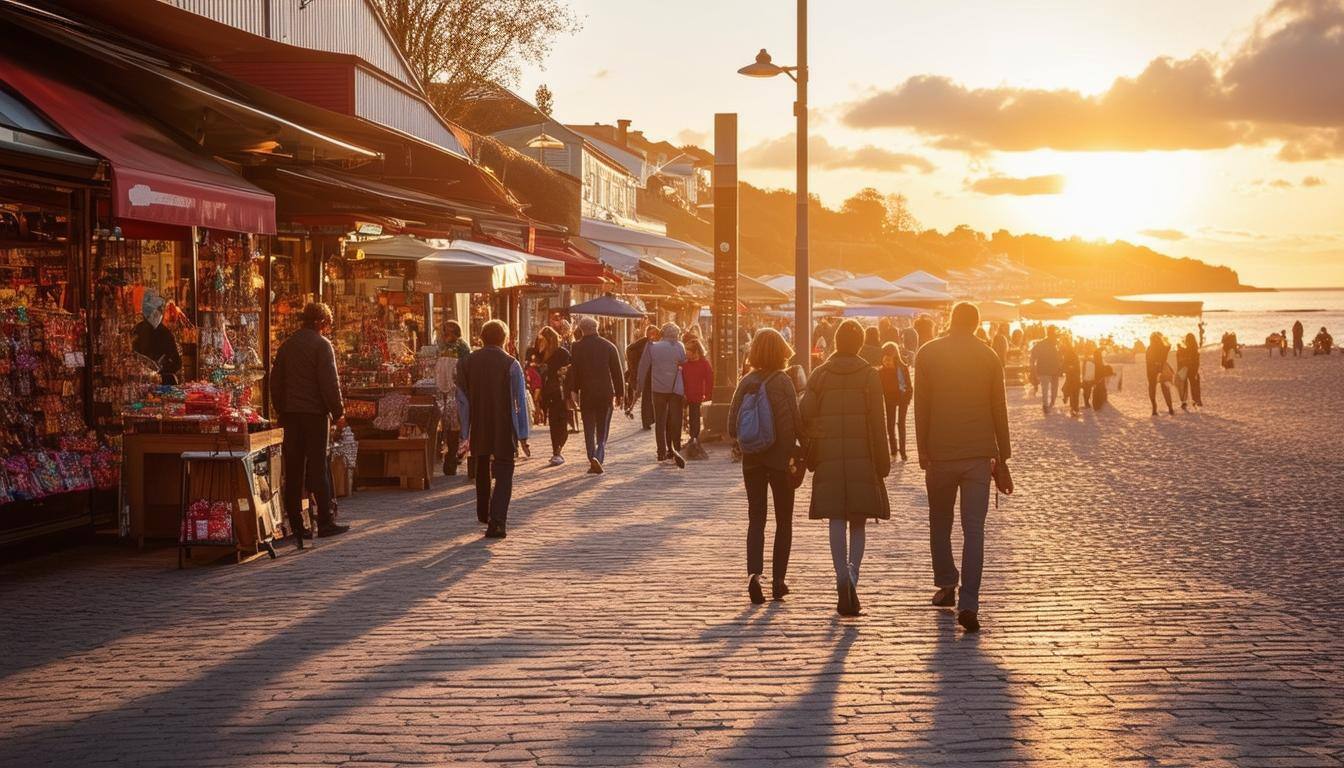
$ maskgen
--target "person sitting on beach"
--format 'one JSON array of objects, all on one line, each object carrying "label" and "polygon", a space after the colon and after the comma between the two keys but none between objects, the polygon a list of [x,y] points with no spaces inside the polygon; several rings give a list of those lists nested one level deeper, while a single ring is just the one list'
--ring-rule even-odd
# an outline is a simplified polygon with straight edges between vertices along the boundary
[{"label": "person sitting on beach", "polygon": [[1281,348],[1282,342],[1282,338],[1279,333],[1271,333],[1266,339],[1265,346],[1269,353],[1270,357],[1272,357],[1275,350]]},{"label": "person sitting on beach", "polygon": [[1313,341],[1313,355],[1330,355],[1333,347],[1333,339],[1327,330],[1323,325]]}]

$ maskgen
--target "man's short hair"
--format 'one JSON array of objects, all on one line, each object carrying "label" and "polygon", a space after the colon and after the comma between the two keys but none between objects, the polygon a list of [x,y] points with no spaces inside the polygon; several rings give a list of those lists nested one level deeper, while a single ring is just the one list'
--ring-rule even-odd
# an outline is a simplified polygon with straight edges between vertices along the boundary
[{"label": "man's short hair", "polygon": [[949,327],[966,332],[973,332],[980,324],[980,314],[977,306],[969,302],[959,302],[952,307]]},{"label": "man's short hair", "polygon": [[660,335],[660,331],[658,327],[651,324],[646,327],[645,334],[646,338],[658,338]]},{"label": "man's short hair", "polygon": [[507,339],[509,334],[509,330],[507,324],[501,320],[493,319],[484,324],[481,331],[481,337],[484,344],[491,346],[502,346]]},{"label": "man's short hair", "polygon": [[856,355],[864,344],[865,335],[863,327],[858,321],[851,318],[840,323],[835,332],[836,353],[846,355]]},{"label": "man's short hair", "polygon": [[596,318],[588,316],[578,319],[577,327],[582,335],[586,336],[597,335],[598,325]]},{"label": "man's short hair", "polygon": [[304,308],[302,312],[301,318],[304,325],[312,327],[317,327],[324,324],[329,324],[333,322],[333,316],[332,311],[327,304],[320,302],[310,302]]}]

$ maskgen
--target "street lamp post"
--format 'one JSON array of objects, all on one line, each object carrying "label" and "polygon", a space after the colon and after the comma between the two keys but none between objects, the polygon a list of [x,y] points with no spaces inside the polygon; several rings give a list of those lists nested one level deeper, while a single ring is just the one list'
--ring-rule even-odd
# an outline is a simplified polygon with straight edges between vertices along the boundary
[{"label": "street lamp post", "polygon": [[808,247],[808,139],[807,88],[809,71],[807,64],[807,0],[797,0],[797,66],[783,67],[774,64],[766,49],[761,49],[754,62],[738,70],[740,74],[753,77],[772,77],[783,73],[795,81],[797,90],[794,112],[796,119],[796,175],[795,315],[794,342],[804,370],[811,372],[811,314],[810,271]]}]

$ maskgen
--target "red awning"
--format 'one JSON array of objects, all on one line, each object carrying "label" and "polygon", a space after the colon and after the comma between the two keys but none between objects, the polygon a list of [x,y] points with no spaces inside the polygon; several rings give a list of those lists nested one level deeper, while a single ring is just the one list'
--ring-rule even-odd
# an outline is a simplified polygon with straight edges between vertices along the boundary
[{"label": "red awning", "polygon": [[0,78],[86,148],[107,160],[112,168],[113,216],[179,226],[195,226],[254,234],[275,234],[275,201],[272,195],[250,184],[213,159],[187,149],[147,123],[92,94],[0,53]]}]

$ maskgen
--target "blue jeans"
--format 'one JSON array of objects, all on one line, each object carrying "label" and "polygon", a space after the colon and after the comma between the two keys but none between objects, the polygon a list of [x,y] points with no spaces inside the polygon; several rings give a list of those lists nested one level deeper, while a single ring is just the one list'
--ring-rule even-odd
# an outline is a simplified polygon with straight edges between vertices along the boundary
[{"label": "blue jeans", "polygon": [[608,439],[610,424],[613,413],[613,404],[611,398],[605,398],[604,401],[593,403],[581,402],[580,413],[583,425],[585,443],[588,460],[596,459],[600,463],[605,463],[605,447]]},{"label": "blue jeans", "polygon": [[[960,610],[978,611],[978,597],[981,584],[984,556],[984,534],[989,502],[991,478],[989,457],[944,461],[931,461],[926,472],[926,486],[929,502],[930,540],[935,586],[942,588],[960,586],[958,606]],[[962,570],[959,575],[952,553],[951,531],[958,492],[961,496],[961,525],[963,533]]]}]

